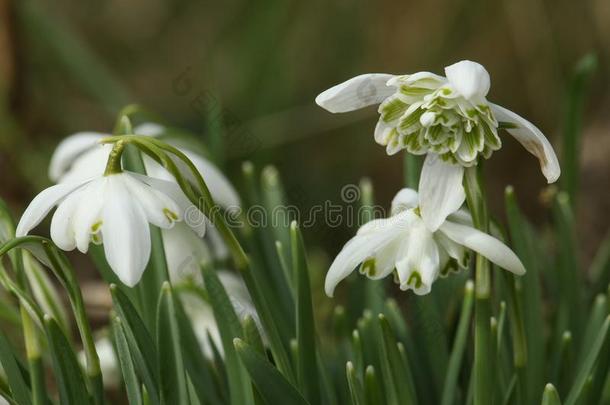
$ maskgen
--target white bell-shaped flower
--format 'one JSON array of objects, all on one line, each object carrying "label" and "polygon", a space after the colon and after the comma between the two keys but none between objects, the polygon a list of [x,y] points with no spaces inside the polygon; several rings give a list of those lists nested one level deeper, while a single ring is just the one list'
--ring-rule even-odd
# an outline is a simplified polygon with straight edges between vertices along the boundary
[{"label": "white bell-shaped flower", "polygon": [[330,267],[325,280],[325,290],[327,295],[332,296],[336,285],[350,274],[359,266],[362,273],[373,279],[381,279],[394,273],[401,290],[412,290],[419,295],[430,293],[433,282],[439,277],[467,267],[469,249],[482,255],[500,267],[516,274],[521,275],[525,273],[525,268],[514,252],[499,240],[474,228],[470,214],[462,209],[450,214],[437,230],[430,230],[421,217],[418,206],[419,198],[415,190],[405,188],[398,193],[392,203],[392,214],[390,218],[370,221],[361,227],[353,238],[347,242]]},{"label": "white bell-shaped flower", "polygon": [[[151,245],[149,223],[164,229],[172,228],[176,222],[183,220],[185,212],[191,205],[182,191],[175,183],[128,172],[121,172],[78,182],[62,183],[47,188],[35,197],[22,216],[16,230],[16,236],[24,236],[42,221],[55,206],[58,206],[51,221],[51,237],[57,246],[64,250],[72,250],[76,248],[83,253],[87,252],[90,241],[97,244],[103,243],[106,258],[110,266],[124,284],[134,286],[140,279],[150,257]],[[193,228],[201,237],[205,232],[205,221]]]},{"label": "white bell-shaped flower", "polygon": [[487,101],[486,97],[490,89],[490,76],[483,66],[475,62],[463,60],[445,68],[445,77],[424,71],[408,75],[371,74],[360,75],[325,91],[316,98],[316,103],[327,110],[334,113],[351,111],[378,103],[380,118],[376,127],[374,136],[377,143],[386,146],[387,153],[391,155],[403,149],[418,155],[427,154],[419,185],[421,213],[429,228],[435,231],[449,214],[462,204],[465,198],[462,183],[464,167],[476,165],[480,156],[487,158],[502,145],[498,135],[499,123],[503,123],[508,133],[515,137],[527,150],[538,158],[544,175],[549,183],[555,182],[560,174],[560,168],[554,150],[542,132],[527,120],[502,107]]}]

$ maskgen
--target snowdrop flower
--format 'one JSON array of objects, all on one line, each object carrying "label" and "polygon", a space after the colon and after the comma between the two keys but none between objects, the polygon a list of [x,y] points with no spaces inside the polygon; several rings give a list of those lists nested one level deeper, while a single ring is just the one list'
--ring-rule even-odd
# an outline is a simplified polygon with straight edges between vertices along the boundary
[{"label": "snowdrop flower", "polygon": [[[56,205],[57,207],[51,222],[51,237],[57,246],[64,250],[70,251],[75,248],[86,254],[90,242],[97,244],[103,243],[106,258],[110,266],[124,284],[133,287],[140,279],[150,257],[151,245],[149,223],[164,229],[169,229],[177,222],[182,220],[185,212],[191,205],[181,189],[174,183],[125,171],[118,173],[98,176],[88,180],[57,184],[44,190],[34,198],[22,216],[16,230],[16,236],[24,236],[41,222]],[[201,222],[193,229],[202,236],[205,232],[205,223]]]},{"label": "snowdrop flower", "polygon": [[[66,183],[82,181],[103,174],[112,146],[111,144],[99,144],[99,140],[109,135],[95,132],[80,132],[66,138],[57,147],[51,159],[48,176],[56,183]],[[208,260],[212,258],[223,259],[229,256],[228,249],[213,224],[204,217],[186,218],[187,223],[197,225],[198,222],[205,221],[206,233],[205,242],[195,235],[189,234],[187,225],[179,224],[170,230],[162,230],[164,246],[167,255],[174,255],[177,260],[168,260],[170,275],[180,273],[182,276],[192,274],[199,276],[199,264],[202,259]],[[240,199],[234,187],[218,168],[205,158],[187,149],[178,148],[190,159],[204,178],[216,202],[228,210],[240,207]],[[149,177],[175,182],[174,177],[164,168],[150,157],[144,155],[143,159],[146,171]],[[164,134],[166,130],[163,126],[152,123],[144,123],[133,128],[135,134],[155,137]],[[188,170],[182,170],[190,181],[192,175]],[[174,160],[180,169],[185,164],[180,160]],[[188,213],[198,213],[191,209]],[[186,260],[193,257],[198,260]]]},{"label": "snowdrop flower", "polygon": [[[49,178],[56,183],[66,183],[84,180],[103,174],[113,144],[99,144],[100,140],[110,135],[96,132],[80,132],[66,138],[58,145],[51,159],[49,170]],[[193,163],[197,169],[201,173],[217,203],[227,208],[238,207],[240,203],[239,196],[231,184],[218,168],[205,158],[196,153],[184,148],[178,147]],[[148,176],[174,182],[173,176],[153,159],[147,156],[143,156],[146,171]],[[167,130],[162,126],[152,123],[144,123],[134,128],[134,134],[157,137],[163,134]],[[185,164],[181,160],[175,160],[179,168]]]},{"label": "snowdrop flower", "polygon": [[396,280],[402,290],[412,290],[419,295],[424,295],[430,292],[432,284],[439,276],[446,276],[452,271],[466,268],[468,264],[468,249],[475,251],[500,267],[519,275],[525,274],[525,269],[516,255],[505,245],[495,238],[474,228],[470,214],[462,210],[450,214],[437,230],[430,230],[421,217],[418,206],[419,198],[417,192],[411,189],[405,188],[398,193],[392,202],[392,214],[390,218],[373,220],[362,226],[354,237],[345,245],[332,264],[326,276],[325,289],[327,295],[332,296],[336,285],[350,274],[360,264],[360,272],[372,279],[381,279],[395,272]]},{"label": "snowdrop flower", "polygon": [[561,173],[557,158],[549,142],[538,128],[520,116],[500,106],[487,101],[486,97],[490,89],[490,76],[483,66],[475,62],[463,60],[445,68],[445,77],[428,72],[420,72],[408,75],[368,74],[357,76],[325,91],[316,98],[316,103],[332,113],[348,112],[378,103],[380,118],[375,129],[374,136],[376,142],[385,146],[388,154],[392,155],[403,149],[417,155],[427,154],[419,184],[422,216],[431,230],[436,230],[450,213],[458,209],[465,199],[462,183],[464,167],[476,165],[480,156],[488,158],[502,146],[498,131],[500,123],[531,153],[538,158],[544,175],[549,183],[555,182]]}]

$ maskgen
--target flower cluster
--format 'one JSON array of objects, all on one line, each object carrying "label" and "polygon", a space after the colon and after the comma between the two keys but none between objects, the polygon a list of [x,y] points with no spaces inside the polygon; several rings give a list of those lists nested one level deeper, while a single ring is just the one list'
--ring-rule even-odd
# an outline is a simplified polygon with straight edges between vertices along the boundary
[{"label": "flower cluster", "polygon": [[[149,223],[162,229],[164,244],[170,258],[168,265],[170,274],[184,273],[185,268],[198,268],[202,254],[208,254],[207,246],[201,239],[207,231],[213,249],[218,256],[227,256],[226,247],[221,243],[214,227],[200,211],[197,220],[185,221],[185,212],[195,210],[173,177],[154,160],[145,156],[144,161],[147,175],[123,171],[106,173],[107,163],[111,157],[112,145],[103,145],[98,142],[108,135],[100,133],[83,132],[68,137],[57,148],[51,160],[49,171],[50,179],[59,183],[44,190],[34,198],[24,213],[17,227],[16,236],[25,236],[44,219],[53,208],[57,206],[51,222],[51,237],[57,246],[66,251],[76,249],[86,254],[90,243],[103,244],[106,258],[110,266],[124,284],[134,286],[140,280],[148,262],[151,251]],[[182,149],[205,177],[219,204],[228,208],[239,206],[239,199],[235,190],[219,170],[203,157],[191,151]],[[134,129],[135,134],[160,137],[166,129],[156,124],[144,124]],[[193,258],[188,265],[184,263],[185,258]]]},{"label": "flower cluster", "polygon": [[419,197],[414,190],[405,189],[399,192],[393,204],[393,214],[391,218],[374,221],[361,227],[356,236],[346,244],[331,266],[326,279],[326,293],[331,296],[336,284],[361,264],[361,272],[372,278],[382,278],[395,271],[397,281],[402,289],[412,289],[418,294],[428,293],[434,280],[452,269],[465,268],[465,248],[472,249],[498,265],[516,274],[523,274],[526,270],[511,250],[495,238],[473,228],[469,215],[460,210],[466,198],[463,182],[465,168],[475,166],[481,158],[488,158],[503,145],[497,130],[504,128],[530,152],[539,159],[542,171],[549,183],[556,181],[560,174],[558,160],[550,144],[538,128],[520,116],[486,99],[490,88],[490,77],[483,65],[465,60],[446,67],[444,77],[427,71],[407,75],[367,74],[354,77],[323,92],[316,99],[317,104],[333,113],[346,112],[376,104],[380,115],[374,134],[375,142],[386,147],[389,156],[403,150],[416,155],[426,155],[419,182]]}]

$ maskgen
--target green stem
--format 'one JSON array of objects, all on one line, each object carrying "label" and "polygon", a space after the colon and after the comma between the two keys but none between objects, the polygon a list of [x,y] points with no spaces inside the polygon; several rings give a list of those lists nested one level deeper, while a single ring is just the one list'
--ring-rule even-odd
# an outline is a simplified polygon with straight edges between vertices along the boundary
[{"label": "green stem", "polygon": [[[492,389],[494,380],[493,375],[493,364],[491,330],[489,321],[492,315],[491,308],[491,279],[489,262],[482,256],[477,253],[475,267],[475,349],[474,372],[474,384],[475,392],[474,401],[475,405],[487,405],[493,403]],[[474,226],[478,229],[487,233],[489,228],[487,208],[481,176],[481,171],[480,166],[465,169],[464,183],[468,205],[472,214]]]},{"label": "green stem", "polygon": [[122,168],[121,159],[125,145],[125,143],[123,140],[119,140],[114,146],[109,155],[109,156],[104,174],[104,176],[107,176],[120,173],[122,172]]}]

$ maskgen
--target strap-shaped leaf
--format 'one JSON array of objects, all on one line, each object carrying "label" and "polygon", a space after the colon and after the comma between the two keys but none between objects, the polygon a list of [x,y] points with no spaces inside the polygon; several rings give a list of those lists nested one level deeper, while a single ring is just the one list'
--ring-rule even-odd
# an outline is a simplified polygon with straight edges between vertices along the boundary
[{"label": "strap-shaped leaf", "polygon": [[80,404],[89,404],[89,396],[81,367],[76,357],[74,350],[58,324],[54,319],[47,315],[43,318],[53,363],[54,374],[60,395],[60,403],[65,405]]},{"label": "strap-shaped leaf", "polygon": [[205,264],[202,267],[205,287],[213,309],[214,315],[220,334],[224,351],[225,360],[231,399],[231,403],[235,405],[245,405],[253,403],[253,395],[250,382],[246,371],[238,358],[232,343],[234,338],[238,338],[243,337],[243,330],[240,321],[235,312],[232,302],[214,270],[209,265]]},{"label": "strap-shaped leaf", "polygon": [[271,363],[249,345],[239,338],[233,341],[236,351],[247,370],[259,393],[268,405],[286,404],[295,405],[304,405],[309,404],[294,386],[289,383]]},{"label": "strap-shaped leaf", "polygon": [[149,402],[155,405],[160,403],[158,390],[159,372],[157,364],[157,351],[153,340],[143,321],[133,305],[127,297],[114,283],[110,288],[115,310],[121,319],[126,339],[130,349],[136,371],[146,388]]},{"label": "strap-shaped leaf", "polygon": [[180,334],[176,317],[174,296],[169,282],[165,282],[162,286],[157,311],[157,346],[160,350],[157,351],[158,359],[160,383],[159,387],[161,395],[162,401],[167,404],[186,404],[190,403],[188,393],[186,375],[182,353]]}]

